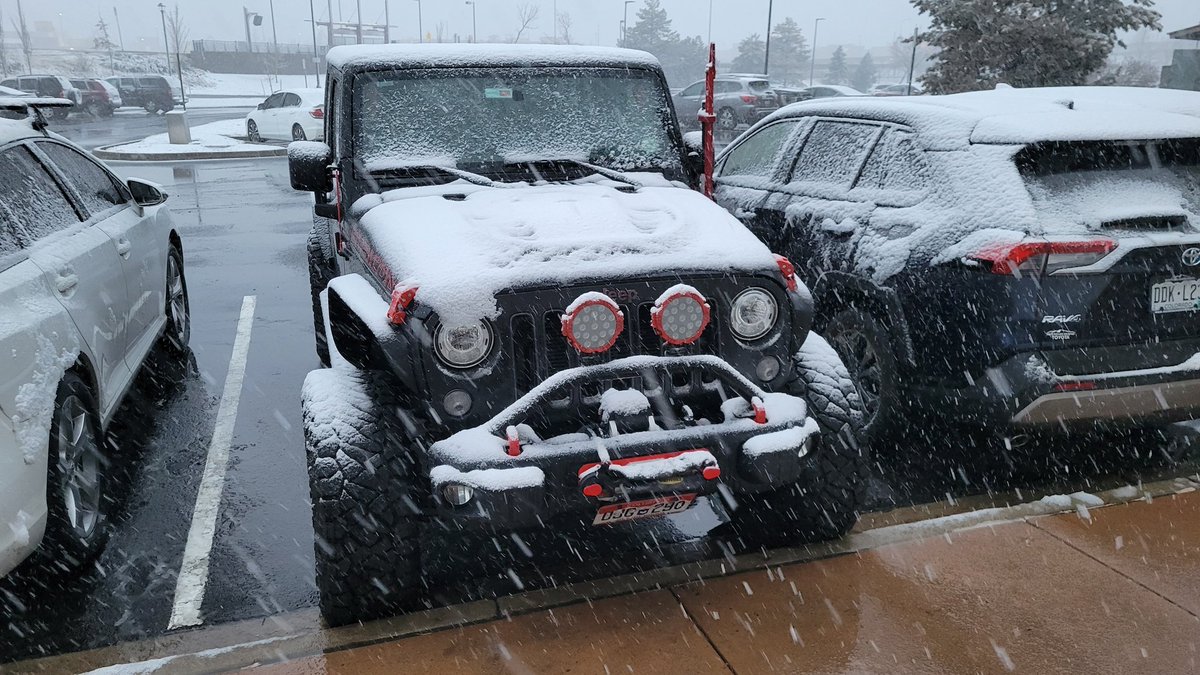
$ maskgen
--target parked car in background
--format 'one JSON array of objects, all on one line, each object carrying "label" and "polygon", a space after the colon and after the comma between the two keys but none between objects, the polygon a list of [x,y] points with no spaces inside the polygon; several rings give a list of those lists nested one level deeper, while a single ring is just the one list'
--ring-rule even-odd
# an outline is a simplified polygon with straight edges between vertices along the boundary
[{"label": "parked car in background", "polygon": [[817,299],[817,326],[840,353],[859,385],[874,438],[903,419],[908,408],[1016,434],[1102,424],[1152,428],[1200,414],[1200,94],[1162,89],[1081,87],[978,92],[895,101],[863,99],[802,103],[780,111],[740,137],[718,160],[716,198],[777,252],[788,256]]},{"label": "parked car in background", "polygon": [[869,93],[873,96],[879,96],[883,97],[896,96],[920,95],[924,92],[918,84],[898,83],[900,84],[878,84],[872,87]]},{"label": "parked car in background", "polygon": [[324,89],[310,88],[287,90],[274,93],[261,103],[246,117],[247,137],[254,142],[269,140],[324,140]]},{"label": "parked car in background", "polygon": [[[90,561],[105,543],[114,498],[111,477],[113,453],[118,451],[103,438],[136,374],[151,355],[164,355],[163,365],[183,360],[191,332],[181,242],[163,205],[167,197],[153,185],[137,180],[121,181],[96,160],[61,137],[40,131],[28,119],[0,119],[0,212],[0,303],[6,310],[0,326],[0,352],[6,356],[0,371],[0,524],[0,575],[4,575],[40,547],[52,569],[78,569]],[[29,99],[0,99],[4,109],[20,109]]]},{"label": "parked car in background", "polygon": [[151,114],[170,111],[184,102],[183,95],[176,84],[166,77],[159,75],[123,76],[106,77],[106,82],[116,87],[124,106],[141,107]]},{"label": "parked car in background", "polygon": [[49,116],[53,119],[66,119],[72,110],[79,108],[83,100],[83,92],[74,86],[67,78],[54,75],[25,75],[0,81],[0,86],[23,91],[37,97],[62,99],[69,100],[74,105],[70,108],[53,108],[48,110]]},{"label": "parked car in background", "polygon": [[[780,107],[780,102],[769,81],[762,75],[733,74],[717,76],[714,85],[714,112],[717,118],[717,128],[728,131],[735,129],[740,125],[753,124]],[[694,129],[699,127],[698,114],[704,104],[706,83],[702,80],[686,87],[672,98],[682,127]]]},{"label": "parked car in background", "polygon": [[824,98],[866,96],[863,92],[848,86],[838,85],[829,85],[819,84],[804,88],[801,100],[806,100]]},{"label": "parked car in background", "polygon": [[71,79],[72,84],[82,92],[82,98],[81,107],[95,117],[110,117],[122,104],[118,91],[111,85],[98,79]]}]

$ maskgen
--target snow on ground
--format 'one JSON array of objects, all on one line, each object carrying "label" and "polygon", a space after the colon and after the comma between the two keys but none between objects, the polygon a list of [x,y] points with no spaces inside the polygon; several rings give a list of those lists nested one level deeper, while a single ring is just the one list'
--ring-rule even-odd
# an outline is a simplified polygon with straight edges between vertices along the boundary
[{"label": "snow on ground", "polygon": [[291,75],[235,74],[213,73],[205,73],[201,82],[188,88],[189,107],[201,101],[197,96],[205,98],[213,96],[242,100],[254,99],[254,105],[270,94],[281,89],[291,89],[310,88],[315,86],[314,76]]},{"label": "snow on ground", "polygon": [[241,139],[245,133],[245,122],[241,119],[231,119],[191,127],[192,143],[187,145],[170,144],[168,133],[157,134],[136,142],[125,144],[108,149],[107,151],[134,154],[178,154],[192,152],[225,152],[236,153],[256,151],[262,151],[271,147],[247,142]]}]

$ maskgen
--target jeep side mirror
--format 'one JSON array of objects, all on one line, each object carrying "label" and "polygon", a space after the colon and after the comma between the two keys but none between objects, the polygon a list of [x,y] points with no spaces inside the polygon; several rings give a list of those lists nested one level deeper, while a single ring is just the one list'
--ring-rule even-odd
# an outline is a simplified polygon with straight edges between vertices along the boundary
[{"label": "jeep side mirror", "polygon": [[703,142],[703,132],[699,131],[690,131],[683,134],[683,140],[685,148],[689,153],[696,153],[703,156],[704,145]]},{"label": "jeep side mirror", "polygon": [[131,178],[126,182],[135,203],[143,207],[155,206],[163,203],[167,200],[168,196],[159,185],[146,181],[134,178]]},{"label": "jeep side mirror", "polygon": [[310,141],[295,141],[288,146],[289,172],[291,185],[295,190],[319,193],[328,192],[331,188],[331,176],[329,168],[333,161],[332,149],[326,143]]}]

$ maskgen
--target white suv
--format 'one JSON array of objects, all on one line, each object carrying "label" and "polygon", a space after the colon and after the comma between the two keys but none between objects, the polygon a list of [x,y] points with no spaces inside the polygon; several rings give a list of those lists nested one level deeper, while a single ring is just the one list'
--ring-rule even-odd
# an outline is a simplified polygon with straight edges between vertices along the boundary
[{"label": "white suv", "polygon": [[[138,369],[152,352],[180,362],[186,356],[190,325],[181,243],[163,206],[167,196],[151,184],[135,180],[123,183],[102,165],[59,136],[37,130],[45,128],[39,114],[28,120],[0,119],[0,226],[0,575],[6,574],[41,545],[54,567],[75,568],[90,560],[106,542],[108,526],[110,448],[102,439]],[[9,110],[20,107],[20,99],[3,99],[0,106]]]}]

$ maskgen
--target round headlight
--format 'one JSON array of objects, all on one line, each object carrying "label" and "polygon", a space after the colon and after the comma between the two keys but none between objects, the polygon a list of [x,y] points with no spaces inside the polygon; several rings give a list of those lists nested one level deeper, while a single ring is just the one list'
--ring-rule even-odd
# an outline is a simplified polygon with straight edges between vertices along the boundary
[{"label": "round headlight", "polygon": [[767,291],[757,288],[753,288],[744,291],[736,297],[733,303],[730,320],[731,329],[740,338],[746,340],[756,340],[768,334],[775,324],[778,317],[778,306],[773,296]]},{"label": "round headlight", "polygon": [[652,327],[659,336],[670,345],[679,346],[691,344],[699,340],[709,322],[709,305],[700,293],[689,287],[667,293],[657,302],[652,312]]},{"label": "round headlight", "polygon": [[435,335],[435,346],[437,354],[446,364],[456,368],[469,368],[477,365],[485,359],[491,350],[493,339],[490,327],[485,321],[479,323],[455,326],[439,325]]},{"label": "round headlight", "polygon": [[597,354],[607,351],[615,344],[624,327],[623,315],[616,304],[606,296],[598,294],[586,294],[573,302],[562,317],[562,333],[576,350],[583,354]]}]

